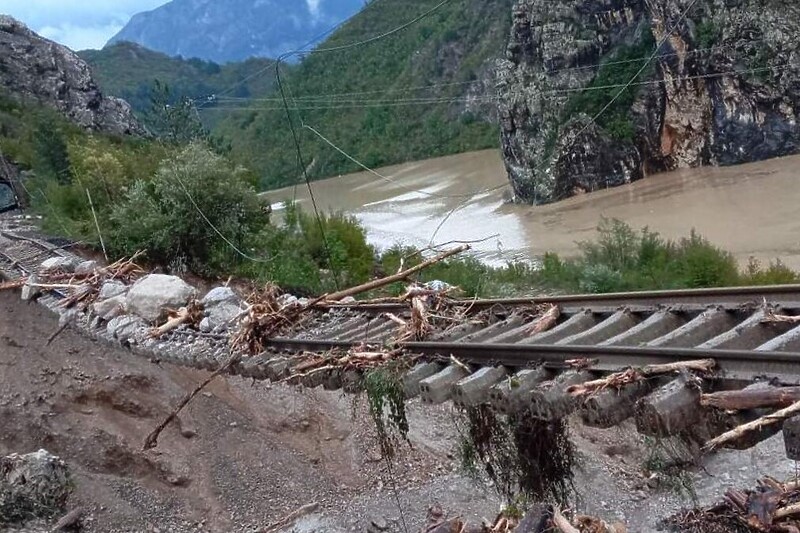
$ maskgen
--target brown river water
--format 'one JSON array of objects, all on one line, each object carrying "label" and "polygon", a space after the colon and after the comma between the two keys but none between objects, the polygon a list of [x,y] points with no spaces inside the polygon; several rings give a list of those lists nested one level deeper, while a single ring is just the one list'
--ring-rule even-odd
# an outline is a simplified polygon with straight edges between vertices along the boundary
[{"label": "brown river water", "polygon": [[[602,217],[618,218],[637,228],[646,226],[666,237],[674,239],[687,236],[693,228],[717,245],[732,252],[743,265],[751,256],[765,262],[778,258],[794,269],[800,268],[800,155],[732,167],[683,170],[655,175],[628,185],[579,196],[545,206],[508,204],[509,186],[498,150],[486,150],[394,166],[377,170],[384,178],[365,172],[342,176],[312,183],[318,206],[327,211],[342,211],[356,216],[366,228],[370,242],[380,248],[400,243],[423,247],[432,242],[487,240],[473,245],[476,255],[488,263],[500,264],[510,260],[531,260],[549,251],[571,256],[577,252],[576,242],[592,238]],[[301,205],[310,209],[308,190],[303,186],[264,193],[277,210],[281,201],[295,197]]]}]

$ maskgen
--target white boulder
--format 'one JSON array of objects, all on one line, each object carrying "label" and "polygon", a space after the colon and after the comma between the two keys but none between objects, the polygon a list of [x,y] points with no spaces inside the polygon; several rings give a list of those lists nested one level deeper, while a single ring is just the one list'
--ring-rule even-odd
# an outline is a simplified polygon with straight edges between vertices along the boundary
[{"label": "white boulder", "polygon": [[38,275],[34,273],[30,275],[23,286],[21,290],[21,299],[25,301],[29,301],[35,298],[41,294],[41,288],[36,286],[39,282]]},{"label": "white boulder", "polygon": [[53,257],[42,262],[40,266],[40,272],[46,273],[60,271],[70,273],[74,271],[76,265],[71,259],[62,257]]},{"label": "white boulder", "polygon": [[155,322],[170,309],[178,309],[187,304],[189,300],[196,295],[196,289],[185,282],[179,277],[160,274],[151,274],[137,281],[126,294],[126,309],[130,312],[149,322]]},{"label": "white boulder", "polygon": [[242,302],[238,295],[232,290],[226,287],[218,287],[209,291],[202,301],[205,311],[206,316],[200,325],[201,332],[209,332],[215,330],[221,331],[227,329],[235,317],[239,315],[242,309]]}]

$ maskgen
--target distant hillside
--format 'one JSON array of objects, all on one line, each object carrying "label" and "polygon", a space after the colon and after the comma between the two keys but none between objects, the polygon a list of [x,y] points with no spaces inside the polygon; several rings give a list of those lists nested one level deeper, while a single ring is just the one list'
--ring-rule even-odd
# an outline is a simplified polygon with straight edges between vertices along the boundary
[{"label": "distant hillside", "polygon": [[297,49],[322,32],[349,18],[365,6],[366,0],[224,0],[174,0],[156,9],[135,15],[123,29],[109,41],[109,45],[126,40],[172,56],[195,57],[220,63],[245,60],[252,57],[277,57],[283,53]]},{"label": "distant hillside", "polygon": [[87,50],[78,53],[91,67],[97,81],[104,92],[126,100],[139,113],[146,112],[150,106],[150,96],[155,80],[168,84],[174,98],[184,97],[200,98],[226,91],[227,96],[246,97],[263,94],[271,90],[274,77],[270,59],[251,59],[244,62],[222,65],[197,59],[185,60],[149,50],[133,43],[123,42],[98,50]]},{"label": "distant hillside", "polygon": [[[513,0],[453,0],[424,20],[388,37],[346,51],[311,55],[286,76],[287,88],[299,117],[368,165],[375,166],[498,146],[494,74],[496,60],[504,55],[510,31]],[[299,178],[295,152],[284,111],[276,94],[260,99],[219,102],[219,107],[204,110],[205,115],[225,114],[217,131],[230,144],[233,155],[261,174],[263,187],[270,188],[296,183]],[[324,49],[361,41],[396,28],[434,7],[440,0],[400,1],[376,0],[319,46]],[[326,177],[359,169],[305,128],[299,132],[304,155],[313,178]]]}]

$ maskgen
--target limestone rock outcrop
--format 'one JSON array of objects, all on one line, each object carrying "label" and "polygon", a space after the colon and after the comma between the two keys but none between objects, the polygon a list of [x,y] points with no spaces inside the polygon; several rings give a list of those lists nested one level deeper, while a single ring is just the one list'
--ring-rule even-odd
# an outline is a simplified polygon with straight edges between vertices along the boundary
[{"label": "limestone rock outcrop", "polygon": [[103,95],[94,80],[90,69],[86,62],[68,48],[39,36],[20,22],[9,16],[0,15],[0,91],[21,100],[32,101],[54,108],[79,126],[90,130],[119,135],[144,135],[146,132],[133,116],[130,106],[123,100]]},{"label": "limestone rock outcrop", "polygon": [[546,204],[575,194],[626,183],[656,172],[705,165],[727,165],[791,154],[800,149],[800,3],[790,0],[566,0],[559,3],[519,0],[515,7],[513,29],[506,57],[498,67],[499,107],[503,156],[517,201]]}]

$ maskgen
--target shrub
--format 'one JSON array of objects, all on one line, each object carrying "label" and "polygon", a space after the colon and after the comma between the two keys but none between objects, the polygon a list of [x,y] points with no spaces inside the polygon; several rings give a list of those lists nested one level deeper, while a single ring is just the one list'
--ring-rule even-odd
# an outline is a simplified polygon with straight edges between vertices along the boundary
[{"label": "shrub", "polygon": [[149,259],[162,264],[184,263],[199,274],[219,272],[245,259],[234,249],[247,250],[252,238],[265,228],[268,221],[253,190],[247,185],[245,173],[200,144],[191,144],[175,156],[164,161],[151,182],[137,181],[128,193],[125,200],[115,207],[112,217],[115,227],[113,246],[120,253],[129,255],[138,250],[146,250]]}]

